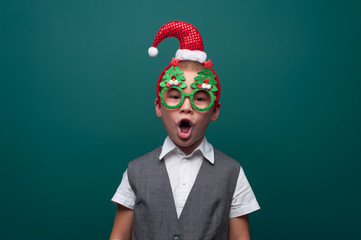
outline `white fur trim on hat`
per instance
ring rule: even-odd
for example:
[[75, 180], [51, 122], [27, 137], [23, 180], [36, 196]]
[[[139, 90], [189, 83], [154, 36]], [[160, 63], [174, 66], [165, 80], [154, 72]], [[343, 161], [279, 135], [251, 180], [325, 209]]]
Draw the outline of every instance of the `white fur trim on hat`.
[[201, 63], [202, 63], [207, 59], [207, 55], [205, 52], [196, 50], [194, 51], [186, 49], [178, 49], [175, 57], [176, 59], [185, 60], [197, 61]]
[[158, 54], [158, 49], [154, 47], [150, 47], [148, 50], [148, 53], [150, 57], [156, 57]]

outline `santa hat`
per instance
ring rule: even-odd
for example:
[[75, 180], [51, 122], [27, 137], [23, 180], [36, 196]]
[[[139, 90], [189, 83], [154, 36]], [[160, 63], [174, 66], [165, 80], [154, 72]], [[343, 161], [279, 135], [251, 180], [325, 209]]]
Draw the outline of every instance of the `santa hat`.
[[157, 86], [157, 94], [160, 105], [159, 94], [160, 89], [159, 85], [166, 70], [168, 70], [171, 66], [175, 65], [179, 65], [179, 60], [187, 60], [200, 62], [204, 67], [209, 69], [215, 76], [215, 79], [217, 83], [217, 90], [216, 102], [219, 101], [221, 89], [218, 77], [212, 68], [213, 64], [210, 59], [206, 62], [207, 55], [204, 51], [204, 47], [202, 38], [198, 30], [192, 25], [186, 22], [182, 21], [171, 21], [162, 26], [158, 31], [155, 37], [152, 47], [149, 48], [148, 51], [149, 56], [154, 57], [158, 55], [158, 51], [157, 47], [162, 40], [169, 37], [175, 37], [179, 40], [180, 44], [180, 48], [177, 50], [176, 55], [168, 66], [162, 72], [158, 79]]
[[202, 63], [207, 59], [207, 55], [204, 51], [204, 47], [202, 38], [198, 30], [192, 25], [186, 22], [180, 21], [171, 21], [162, 26], [158, 31], [155, 37], [152, 47], [149, 48], [148, 51], [149, 56], [154, 57], [158, 55], [158, 51], [157, 47], [162, 40], [169, 37], [175, 37], [179, 40], [180, 44], [180, 48], [177, 50], [175, 58], [181, 60], [187, 60], [196, 61]]

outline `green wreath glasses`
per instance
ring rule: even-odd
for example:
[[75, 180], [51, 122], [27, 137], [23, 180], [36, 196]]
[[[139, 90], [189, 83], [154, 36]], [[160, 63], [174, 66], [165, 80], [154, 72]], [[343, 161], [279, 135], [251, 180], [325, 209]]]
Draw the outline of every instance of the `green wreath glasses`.
[[173, 109], [180, 107], [184, 102], [185, 97], [190, 97], [190, 102], [193, 108], [199, 111], [205, 111], [209, 109], [213, 106], [216, 96], [210, 90], [204, 89], [195, 89], [190, 93], [184, 93], [182, 89], [178, 86], [173, 86], [169, 87], [165, 87], [160, 93], [160, 98], [163, 105], [168, 108]]

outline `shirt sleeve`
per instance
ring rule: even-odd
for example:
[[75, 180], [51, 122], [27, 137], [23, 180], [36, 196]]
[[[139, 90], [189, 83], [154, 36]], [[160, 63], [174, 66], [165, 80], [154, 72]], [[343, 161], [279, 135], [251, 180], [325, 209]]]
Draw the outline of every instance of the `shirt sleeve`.
[[249, 183], [246, 177], [242, 167], [241, 166], [240, 170], [235, 190], [232, 201], [229, 218], [232, 218], [241, 216], [250, 213], [259, 209], [260, 209], [260, 207], [253, 192]]
[[123, 175], [123, 177], [119, 186], [111, 201], [116, 204], [120, 204], [128, 208], [133, 209], [134, 209], [135, 200], [136, 198], [134, 193], [129, 183], [127, 172], [127, 170], [126, 170]]

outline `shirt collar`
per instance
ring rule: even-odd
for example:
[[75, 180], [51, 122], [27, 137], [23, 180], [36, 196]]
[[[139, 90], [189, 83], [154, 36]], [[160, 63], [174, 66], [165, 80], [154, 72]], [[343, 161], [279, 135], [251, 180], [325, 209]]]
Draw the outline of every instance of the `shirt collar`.
[[[214, 151], [213, 146], [209, 143], [208, 142], [205, 136], [204, 137], [200, 145], [189, 155], [188, 154], [189, 157], [199, 150], [202, 154], [210, 163], [214, 164]], [[163, 159], [167, 154], [173, 151], [177, 151], [184, 155], [184, 154], [173, 142], [169, 137], [170, 136], [167, 136], [162, 147], [162, 150], [159, 157], [159, 160]]]

